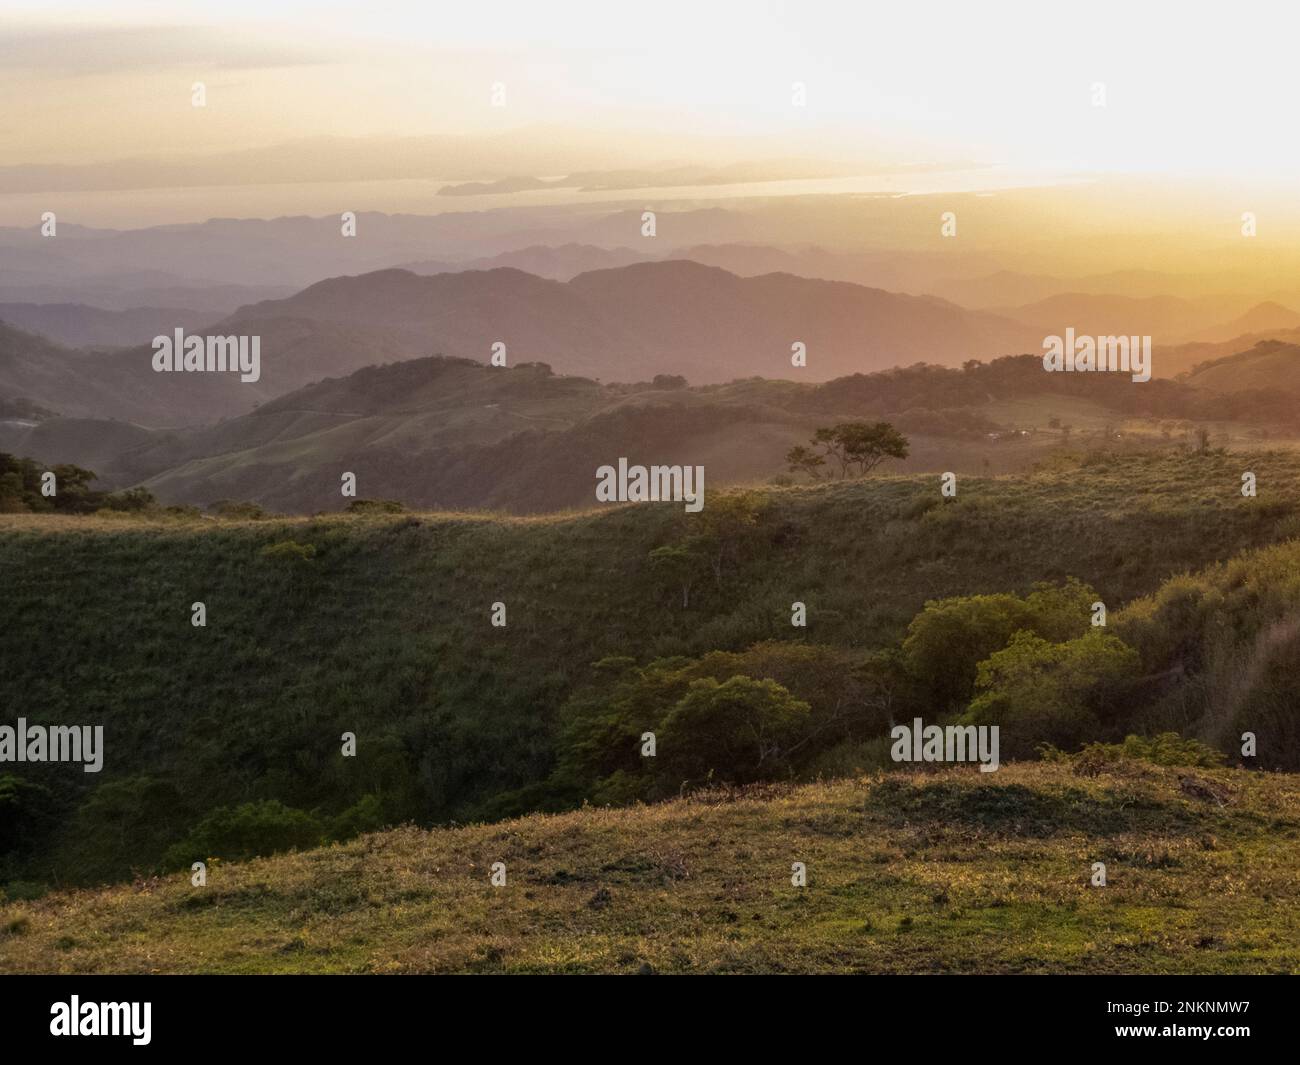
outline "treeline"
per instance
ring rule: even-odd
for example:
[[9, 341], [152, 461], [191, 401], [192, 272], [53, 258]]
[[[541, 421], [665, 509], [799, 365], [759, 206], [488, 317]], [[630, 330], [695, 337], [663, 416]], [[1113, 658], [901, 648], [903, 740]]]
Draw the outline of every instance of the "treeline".
[[95, 473], [72, 464], [58, 464], [43, 466], [32, 460], [0, 452], [0, 513], [48, 513], [52, 512], [84, 514], [103, 509], [125, 511], [140, 511], [156, 506], [155, 498], [145, 489], [138, 487], [119, 492], [96, 491], [90, 483], [98, 478]]
[[[1096, 591], [1077, 580], [1037, 585], [1030, 593], [963, 596], [931, 601], [913, 620], [899, 646], [865, 655], [806, 642], [766, 641], [743, 652], [659, 659], [640, 664], [629, 658], [605, 659], [592, 683], [567, 701], [562, 711], [562, 755], [544, 797], [553, 804], [649, 802], [708, 784], [802, 779], [890, 767], [888, 729], [919, 717], [929, 724], [997, 725], [1004, 761], [1109, 745], [1149, 759], [1208, 765], [1223, 759], [1256, 767], [1300, 771], [1299, 661], [1300, 541], [1236, 559], [1199, 577], [1180, 578], [1101, 625]], [[1254, 755], [1242, 758], [1243, 737], [1253, 738]]]

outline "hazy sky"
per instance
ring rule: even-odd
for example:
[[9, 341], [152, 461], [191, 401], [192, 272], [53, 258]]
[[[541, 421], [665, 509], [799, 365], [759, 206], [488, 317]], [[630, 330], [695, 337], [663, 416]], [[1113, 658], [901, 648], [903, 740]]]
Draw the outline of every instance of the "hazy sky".
[[[251, 0], [13, 4], [0, 0], [6, 12], [0, 32], [0, 163], [74, 163], [172, 151], [221, 151], [313, 135], [379, 135], [501, 131], [538, 122], [607, 130], [630, 142], [657, 132], [755, 136], [770, 155], [878, 152], [894, 159], [969, 158], [1025, 166], [1300, 176], [1300, 141], [1294, 135], [1294, 9], [1279, 4], [989, 3], [666, 2], [645, 5], [488, 0], [467, 3], [301, 0]], [[193, 81], [207, 83], [208, 107], [189, 104]], [[792, 106], [792, 83], [807, 85], [807, 106]], [[490, 106], [494, 82], [506, 85], [506, 107]], [[1105, 84], [1106, 107], [1093, 106], [1094, 85]]]

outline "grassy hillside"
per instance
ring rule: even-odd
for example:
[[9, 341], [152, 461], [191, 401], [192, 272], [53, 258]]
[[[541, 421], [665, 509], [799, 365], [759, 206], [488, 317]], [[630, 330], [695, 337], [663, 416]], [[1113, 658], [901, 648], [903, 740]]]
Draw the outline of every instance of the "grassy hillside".
[[[1300, 973], [1300, 777], [1235, 770], [1183, 770], [1122, 761], [1095, 778], [1077, 775], [1059, 764], [1017, 764], [987, 775], [970, 770], [901, 774], [793, 789], [765, 788], [621, 810], [599, 809], [428, 832], [408, 827], [313, 851], [238, 864], [212, 861], [206, 887], [192, 887], [188, 872], [109, 889], [72, 892], [0, 907], [0, 972], [395, 972], [614, 973], [663, 972]], [[506, 865], [506, 886], [489, 886], [489, 869], [497, 861]], [[791, 886], [793, 862], [806, 864], [807, 887]], [[1090, 886], [1094, 862], [1106, 863], [1107, 886]]]
[[1176, 345], [1156, 345], [1153, 356], [1154, 371], [1158, 376], [1182, 378], [1204, 364], [1248, 351], [1262, 344], [1284, 343], [1293, 345], [1300, 341], [1300, 329], [1273, 329], [1256, 333], [1243, 334], [1224, 341], [1210, 342], [1202, 341]]
[[1248, 350], [1242, 350], [1230, 356], [1202, 363], [1183, 379], [1189, 386], [1221, 394], [1250, 390], [1295, 392], [1300, 389], [1300, 345], [1274, 340], [1260, 342]]
[[[23, 777], [42, 790], [18, 824], [37, 838], [17, 841], [25, 857], [4, 876], [84, 882], [146, 868], [216, 806], [273, 799], [332, 818], [377, 795], [389, 810], [427, 822], [525, 811], [546, 798], [542, 785], [555, 767], [558, 711], [607, 655], [650, 659], [747, 648], [761, 640], [786, 640], [864, 652], [895, 645], [928, 598], [1027, 590], [1035, 582], [1078, 577], [1091, 584], [1112, 610], [1156, 590], [1166, 578], [1297, 533], [1300, 463], [1287, 455], [1122, 457], [1020, 477], [961, 480], [956, 500], [941, 501], [937, 477], [893, 477], [758, 493], [752, 527], [718, 533], [719, 569], [698, 579], [683, 609], [680, 583], [651, 564], [650, 551], [685, 542], [726, 510], [717, 496], [695, 517], [675, 505], [642, 505], [538, 520], [447, 514], [231, 522], [25, 515], [0, 516], [0, 630], [6, 635], [0, 705], [35, 722], [106, 724], [107, 765], [100, 775], [27, 765]], [[1244, 499], [1237, 490], [1245, 467], [1259, 475], [1260, 498]], [[341, 759], [338, 742], [344, 730], [358, 733], [358, 757]], [[807, 603], [808, 628], [791, 628], [791, 602]], [[191, 603], [206, 603], [207, 627], [191, 626]], [[494, 602], [508, 606], [507, 627], [489, 624]]]
[[[156, 435], [147, 430], [128, 422], [62, 417], [34, 421], [17, 419], [0, 421], [0, 451], [17, 456], [39, 456], [42, 462], [50, 465], [68, 463], [98, 471], [106, 469], [120, 461], [120, 456], [156, 443]], [[115, 483], [110, 475], [100, 478], [101, 486], [110, 487]]]
[[246, 386], [242, 392], [237, 375], [155, 373], [150, 365], [151, 347], [100, 352], [86, 352], [62, 347], [41, 336], [27, 333], [0, 321], [0, 396], [10, 400], [22, 398], [68, 417], [126, 420], [148, 426], [171, 426], [201, 422], [247, 409], [257, 398]]

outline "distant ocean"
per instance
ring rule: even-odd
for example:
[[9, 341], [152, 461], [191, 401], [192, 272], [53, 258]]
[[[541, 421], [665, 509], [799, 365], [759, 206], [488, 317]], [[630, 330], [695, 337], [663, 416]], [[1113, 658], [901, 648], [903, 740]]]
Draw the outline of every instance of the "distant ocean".
[[485, 195], [438, 196], [438, 189], [453, 182], [428, 179], [204, 186], [106, 191], [0, 194], [0, 226], [38, 226], [42, 212], [54, 211], [61, 222], [103, 228], [127, 228], [199, 222], [212, 218], [267, 218], [290, 215], [320, 216], [344, 211], [427, 214], [555, 205], [618, 205], [657, 206], [676, 201], [711, 201], [753, 197], [779, 197], [817, 195], [896, 195], [991, 191], [1071, 183], [1079, 178], [1065, 173], [1037, 173], [994, 166], [975, 169], [895, 171], [851, 177], [589, 191], [568, 188]]

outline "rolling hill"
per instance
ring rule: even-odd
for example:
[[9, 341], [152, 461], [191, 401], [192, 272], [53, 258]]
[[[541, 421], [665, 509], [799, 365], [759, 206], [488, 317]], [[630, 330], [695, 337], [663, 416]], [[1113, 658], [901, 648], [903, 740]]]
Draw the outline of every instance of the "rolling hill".
[[[109, 471], [122, 462], [124, 457], [139, 449], [152, 447], [159, 441], [153, 432], [128, 422], [109, 420], [53, 417], [39, 419], [0, 419], [0, 452], [22, 456], [40, 456], [42, 462], [52, 465], [66, 463], [95, 471]], [[100, 487], [125, 487], [110, 472], [100, 475]]]
[[[954, 369], [921, 364], [816, 384], [749, 378], [722, 385], [687, 386], [680, 377], [613, 385], [554, 373], [539, 363], [494, 368], [472, 360], [441, 357], [408, 359], [317, 382], [210, 426], [152, 430], [114, 421], [43, 416], [0, 419], [0, 451], [50, 462], [68, 461], [96, 471], [102, 488], [119, 489], [141, 484], [164, 503], [203, 506], [236, 498], [285, 512], [334, 511], [350, 502], [339, 493], [342, 473], [355, 473], [363, 497], [396, 499], [421, 508], [487, 508], [519, 513], [541, 513], [592, 505], [593, 470], [622, 456], [662, 464], [703, 465], [712, 486], [789, 479], [785, 453], [820, 427], [851, 419], [888, 420], [909, 437], [909, 457], [890, 463], [896, 471], [1016, 472], [1068, 446], [1164, 450], [1193, 444], [1193, 425], [1207, 429], [1219, 443], [1300, 434], [1295, 394], [1282, 388], [1223, 393], [1160, 380], [1135, 387], [1123, 376], [1043, 374], [1040, 360], [1029, 354]], [[307, 325], [309, 357], [326, 325]], [[347, 357], [348, 348], [338, 343], [328, 354]]]
[[[1243, 313], [1243, 300], [1237, 297], [1205, 298], [1191, 300], [1167, 295], [1140, 297], [1106, 294], [1066, 293], [1051, 296], [1031, 304], [997, 310], [999, 314], [1030, 326], [1039, 332], [1039, 343], [1034, 350], [1041, 351], [1042, 335], [1064, 335], [1066, 328], [1073, 328], [1078, 335], [1151, 335], [1155, 344], [1169, 344], [1194, 339], [1207, 330], [1215, 336], [1221, 335], [1225, 318]], [[1242, 318], [1253, 320], [1249, 312]]]
[[[337, 412], [315, 406], [320, 385], [301, 391], [243, 418], [190, 437], [179, 449], [170, 443], [128, 456], [130, 473], [109, 466], [114, 482], [136, 479], [155, 455], [167, 468], [142, 480], [145, 487], [164, 501], [204, 505], [221, 498], [248, 499], [277, 510], [299, 513], [338, 509], [348, 502], [339, 495], [340, 476], [345, 470], [357, 474], [359, 491], [368, 497], [400, 499], [415, 507], [486, 508], [525, 514], [551, 512], [593, 503], [594, 470], [627, 454], [658, 463], [704, 465], [719, 484], [766, 479], [784, 469], [784, 452], [810, 436], [818, 419], [735, 397], [645, 389], [628, 401], [583, 378], [556, 378], [554, 386], [529, 383], [529, 367], [515, 368], [515, 378], [476, 366], [447, 372], [431, 359], [399, 364], [416, 394], [422, 386], [454, 389], [452, 402], [402, 405], [367, 414], [356, 410]], [[492, 388], [492, 376], [513, 387]], [[744, 442], [734, 435], [743, 426]], [[400, 376], [386, 366], [389, 379]]]
[[[553, 779], [573, 701], [592, 685], [604, 700], [610, 663], [743, 651], [765, 641], [834, 658], [831, 677], [855, 677], [867, 655], [894, 647], [928, 599], [1028, 590], [1038, 581], [1086, 580], [1115, 613], [1115, 628], [1172, 687], [1144, 688], [1126, 718], [1104, 728], [1195, 726], [1201, 715], [1245, 707], [1257, 723], [1270, 765], [1296, 757], [1300, 744], [1283, 730], [1295, 680], [1266, 669], [1291, 644], [1276, 625], [1297, 602], [1295, 534], [1300, 525], [1300, 465], [1294, 455], [1119, 456], [1021, 477], [962, 478], [958, 498], [943, 503], [935, 476], [897, 476], [711, 498], [696, 526], [677, 504], [635, 506], [542, 519], [507, 519], [449, 513], [242, 521], [167, 517], [0, 515], [0, 625], [10, 646], [40, 648], [40, 653], [9, 655], [0, 677], [0, 702], [34, 722], [103, 722], [108, 753], [101, 774], [10, 764], [22, 783], [5, 790], [4, 875], [12, 880], [94, 882], [149, 869], [215, 808], [269, 800], [347, 825], [509, 816], [574, 801]], [[661, 571], [650, 552], [698, 536], [721, 545], [683, 606], [678, 577]], [[1179, 575], [1275, 542], [1283, 546], [1193, 579]], [[361, 737], [356, 762], [340, 759], [338, 739], [347, 730]], [[1258, 473], [1260, 498], [1239, 495], [1242, 468]], [[809, 606], [807, 630], [791, 629], [790, 603]], [[827, 772], [863, 764], [852, 746]], [[498, 600], [510, 610], [505, 629], [488, 620]], [[195, 601], [206, 603], [207, 626], [190, 625]], [[1254, 661], [1252, 686], [1242, 687], [1241, 661]], [[798, 689], [803, 674], [777, 672]], [[1223, 632], [1243, 645], [1220, 647]]]
[[1274, 301], [1264, 301], [1252, 307], [1239, 317], [1210, 328], [1189, 338], [1190, 341], [1216, 342], [1229, 341], [1245, 335], [1293, 331], [1300, 327], [1300, 314], [1293, 310]]
[[136, 307], [122, 310], [108, 310], [77, 303], [0, 303], [0, 321], [7, 322], [27, 332], [38, 333], [62, 345], [70, 347], [116, 347], [146, 344], [161, 333], [170, 333], [177, 325], [189, 330], [202, 328], [218, 316], [206, 312], [187, 308]]
[[[31, 973], [1025, 973], [1295, 973], [1300, 967], [1300, 902], [1294, 842], [1300, 832], [1300, 787], [1295, 776], [1220, 770], [1185, 771], [1132, 763], [1090, 780], [1054, 764], [1016, 764], [986, 776], [972, 770], [896, 774], [829, 784], [710, 793], [651, 807], [600, 809], [431, 831], [407, 827], [319, 850], [240, 863], [212, 863], [206, 887], [191, 887], [187, 872], [102, 890], [70, 892], [0, 906], [0, 971]], [[1188, 781], [1232, 796], [1227, 807], [1196, 797]], [[1107, 863], [1107, 887], [1088, 886], [1094, 861]], [[506, 864], [505, 887], [488, 885], [494, 862]], [[791, 864], [807, 867], [807, 887], [791, 886]]]
[[1171, 378], [1181, 378], [1203, 364], [1245, 352], [1264, 342], [1300, 343], [1300, 329], [1270, 331], [1265, 333], [1240, 335], [1227, 341], [1211, 342], [1195, 342], [1154, 348], [1153, 359], [1156, 376]]
[[[125, 421], [151, 428], [173, 429], [215, 423], [326, 377], [439, 351], [485, 362], [498, 341], [506, 344], [510, 364], [542, 360], [567, 373], [620, 381], [648, 380], [658, 374], [681, 374], [700, 384], [758, 375], [815, 381], [921, 360], [949, 365], [1030, 346], [1029, 332], [990, 315], [972, 313], [930, 297], [910, 297], [850, 284], [775, 274], [745, 278], [687, 261], [664, 261], [583, 273], [563, 283], [507, 268], [420, 276], [401, 269], [330, 279], [286, 299], [248, 305], [203, 333], [261, 337], [262, 371], [259, 382], [237, 382], [232, 375], [153, 373], [149, 344], [90, 354], [57, 346], [8, 326], [0, 344], [0, 395], [28, 400], [69, 417]], [[83, 337], [110, 328], [126, 330], [188, 328], [185, 313], [166, 309], [123, 318], [91, 308], [19, 307], [20, 318], [62, 335]], [[807, 346], [808, 366], [791, 367], [791, 349], [796, 340]]]
[[242, 410], [252, 397], [241, 391], [237, 376], [210, 374], [160, 374], [152, 372], [150, 348], [120, 349], [101, 353], [65, 348], [35, 334], [27, 333], [0, 322], [0, 396], [10, 400], [23, 399], [67, 417], [123, 420], [147, 426], [162, 426], [205, 421]]
[[1300, 345], [1279, 340], [1267, 340], [1256, 343], [1252, 348], [1225, 357], [1205, 361], [1180, 379], [1191, 387], [1222, 394], [1251, 390], [1300, 393]]
[[287, 318], [249, 318], [239, 322], [223, 322], [198, 334], [260, 336], [261, 374], [257, 382], [242, 382], [236, 373], [157, 373], [152, 368], [153, 347], [146, 345], [93, 353], [67, 348], [0, 322], [0, 397], [23, 398], [71, 418], [127, 421], [147, 428], [173, 428], [206, 424], [251, 410], [261, 402], [333, 373], [348, 373], [365, 365], [413, 357], [421, 351], [383, 327], [365, 328]]

